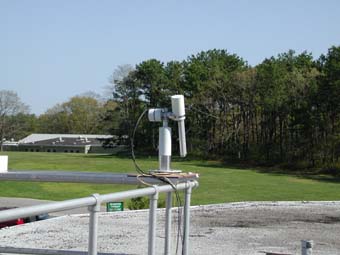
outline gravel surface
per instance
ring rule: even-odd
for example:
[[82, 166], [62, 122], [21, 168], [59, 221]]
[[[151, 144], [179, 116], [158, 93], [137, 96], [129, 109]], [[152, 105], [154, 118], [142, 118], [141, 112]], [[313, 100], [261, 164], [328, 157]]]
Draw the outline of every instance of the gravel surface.
[[[291, 254], [300, 254], [300, 240], [314, 240], [313, 254], [340, 255], [340, 202], [243, 202], [237, 203], [201, 206], [192, 207], [191, 214], [190, 245], [191, 254], [240, 254], [244, 255], [253, 254], [264, 254], [264, 252], [271, 252]], [[88, 215], [70, 215], [0, 230], [0, 242], [2, 246], [80, 250], [86, 250], [88, 237]], [[100, 218], [98, 248], [99, 252], [110, 252], [132, 254], [147, 254], [148, 218], [148, 211], [143, 210], [139, 211], [133, 211], [109, 213], [101, 213]], [[164, 230], [164, 210], [158, 210], [157, 240], [157, 254], [163, 254]], [[172, 245], [174, 251], [176, 246], [176, 221], [172, 224], [174, 229]], [[174, 211], [174, 221], [177, 216]]]

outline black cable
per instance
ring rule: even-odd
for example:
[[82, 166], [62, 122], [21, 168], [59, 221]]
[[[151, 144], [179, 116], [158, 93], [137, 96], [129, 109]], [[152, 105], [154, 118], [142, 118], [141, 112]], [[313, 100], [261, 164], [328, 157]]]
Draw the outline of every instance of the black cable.
[[182, 249], [182, 255], [184, 251], [183, 247], [184, 239], [182, 233], [181, 227], [182, 219], [182, 212], [181, 208], [182, 206], [182, 202], [178, 192], [176, 191], [175, 193], [177, 202], [178, 204], [177, 212], [178, 216], [178, 229], [177, 233], [176, 248], [176, 254], [178, 253], [179, 243], [179, 239], [181, 239]]
[[157, 178], [162, 181], [170, 185], [174, 190], [176, 198], [177, 204], [177, 208], [178, 228], [176, 242], [176, 253], [174, 254], [178, 254], [179, 245], [179, 241], [181, 238], [182, 250], [182, 255], [184, 251], [183, 248], [184, 240], [181, 229], [182, 215], [182, 211], [181, 209], [182, 205], [182, 201], [180, 197], [179, 193], [176, 187], [168, 178], [160, 176], [157, 177]]
[[134, 165], [137, 172], [143, 175], [147, 173], [141, 169], [138, 165], [136, 161], [136, 159], [134, 151], [134, 140], [136, 132], [137, 129], [142, 118], [147, 111], [147, 109], [145, 109], [139, 117], [135, 125], [131, 139], [131, 154]]

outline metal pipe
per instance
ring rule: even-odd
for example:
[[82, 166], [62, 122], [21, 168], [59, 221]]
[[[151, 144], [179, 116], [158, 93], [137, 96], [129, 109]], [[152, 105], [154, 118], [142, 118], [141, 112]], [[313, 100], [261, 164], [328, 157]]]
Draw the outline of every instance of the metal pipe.
[[[10, 220], [37, 215], [45, 213], [55, 212], [95, 205], [97, 201], [92, 195], [91, 197], [87, 197], [45, 204], [6, 210], [4, 211], [0, 211], [0, 222]], [[152, 195], [155, 194], [155, 190], [152, 186], [147, 188], [139, 189], [127, 191], [108, 194], [100, 195], [100, 198], [102, 203], [114, 201], [119, 201], [123, 199]], [[191, 182], [177, 184], [175, 186], [177, 190], [181, 190], [187, 188], [188, 186], [193, 187], [199, 186], [197, 181], [189, 181]], [[169, 192], [174, 190], [171, 185], [164, 185], [162, 186], [157, 186], [158, 193]]]
[[[152, 195], [155, 193], [155, 189], [153, 187], [149, 187], [147, 188], [139, 189], [128, 191], [113, 193], [109, 194], [101, 195], [102, 202], [121, 201], [119, 200], [126, 199], [136, 197]], [[189, 184], [192, 188], [198, 186], [198, 182], [196, 181], [189, 181], [191, 182], [182, 183], [175, 185], [175, 186], [177, 190], [181, 190], [186, 189]], [[159, 193], [174, 191], [174, 188], [170, 185], [163, 185], [161, 186], [157, 186], [157, 189]]]
[[98, 229], [98, 214], [100, 211], [101, 199], [99, 194], [94, 194], [92, 195], [96, 200], [96, 204], [92, 206], [89, 206], [90, 217], [89, 222], [89, 234], [88, 251], [88, 255], [97, 255], [97, 249]]
[[168, 121], [167, 119], [163, 119], [163, 127], [159, 127], [159, 171], [164, 172], [170, 171], [171, 155], [171, 129], [168, 125]]
[[156, 212], [159, 194], [157, 189], [159, 188], [157, 186], [153, 186], [154, 190], [155, 188], [155, 192], [154, 194], [150, 196], [149, 216], [149, 229], [148, 248], [148, 255], [155, 255], [156, 245], [156, 226], [157, 216]]
[[[41, 205], [13, 209], [2, 211], [0, 213], [0, 222], [20, 218], [46, 213], [73, 209], [88, 206], [90, 213], [88, 255], [97, 255], [98, 212], [100, 211], [100, 205], [102, 202], [117, 201], [124, 199], [143, 196], [150, 195], [149, 228], [148, 253], [150, 255], [155, 255], [156, 243], [156, 212], [159, 193], [164, 192], [168, 193], [167, 203], [166, 238], [166, 242], [168, 253], [164, 253], [168, 255], [170, 251], [171, 219], [171, 193], [175, 189], [170, 185], [165, 185], [161, 186], [155, 186], [147, 188], [114, 193], [103, 195], [95, 194], [90, 197], [69, 200]], [[175, 185], [176, 190], [186, 189], [185, 200], [184, 238], [183, 251], [185, 255], [189, 254], [188, 253], [189, 221], [190, 215], [190, 203], [191, 189], [198, 186], [198, 181], [188, 181], [188, 182]], [[5, 247], [0, 247], [0, 252], [6, 251], [9, 253], [17, 253], [30, 254], [34, 250], [33, 254], [64, 254], [65, 251], [37, 249], [25, 249]], [[79, 254], [83, 252], [78, 252]], [[76, 254], [77, 252], [72, 253]]]
[[172, 192], [168, 192], [166, 198], [166, 213], [165, 232], [165, 245], [164, 254], [166, 255], [170, 255], [171, 247], [171, 227], [172, 209]]
[[46, 213], [62, 211], [94, 205], [96, 201], [94, 197], [86, 197], [82, 198], [62, 201], [60, 202], [55, 202], [27, 207], [24, 207], [0, 211], [0, 222], [10, 220], [32, 216]]
[[[132, 184], [132, 185], [140, 183], [134, 174], [115, 173], [111, 173], [81, 172], [57, 171], [28, 171], [24, 170], [18, 171], [12, 170], [5, 173], [0, 173], [0, 180], [9, 181], [18, 181], [41, 182], [59, 182], [82, 183], [90, 183], [113, 184]], [[172, 177], [167, 177], [174, 183], [186, 182], [188, 180], [196, 180], [198, 176], [193, 175], [183, 178], [179, 178], [178, 176]], [[147, 177], [141, 177], [145, 182], [152, 184], [163, 184], [163, 182], [157, 178]]]
[[[64, 250], [45, 249], [29, 248], [6, 247], [0, 247], [0, 253], [17, 254], [23, 254], [42, 255], [86, 255], [89, 254], [85, 251]], [[98, 253], [98, 255], [127, 255], [129, 254], [123, 253]]]
[[185, 157], [187, 154], [186, 140], [185, 129], [184, 119], [183, 119], [179, 121], [178, 122], [178, 127], [179, 139], [180, 155], [181, 157]]
[[184, 235], [183, 246], [183, 253], [184, 255], [188, 255], [189, 253], [189, 240], [190, 222], [190, 203], [191, 199], [192, 187], [191, 185], [188, 185], [187, 189], [185, 191], [185, 196], [184, 215], [184, 227], [183, 232], [184, 230], [183, 237]]

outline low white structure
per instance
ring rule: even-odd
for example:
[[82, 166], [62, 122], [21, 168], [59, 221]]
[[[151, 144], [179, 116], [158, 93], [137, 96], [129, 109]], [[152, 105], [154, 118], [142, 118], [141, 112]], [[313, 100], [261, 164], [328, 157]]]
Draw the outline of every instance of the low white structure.
[[3, 155], [1, 156], [0, 157], [0, 173], [3, 173], [8, 171], [8, 156], [4, 155]]
[[42, 134], [34, 133], [18, 141], [17, 143], [4, 146], [4, 151], [16, 151], [39, 152], [54, 152], [77, 153], [98, 153], [113, 154], [126, 149], [127, 147], [125, 142], [126, 138], [112, 135], [86, 134]]
[[90, 134], [92, 135], [86, 134], [40, 134], [34, 133], [18, 141], [19, 144], [25, 144], [34, 143], [47, 140], [63, 138], [86, 139], [111, 139], [114, 137], [111, 135], [106, 135]]

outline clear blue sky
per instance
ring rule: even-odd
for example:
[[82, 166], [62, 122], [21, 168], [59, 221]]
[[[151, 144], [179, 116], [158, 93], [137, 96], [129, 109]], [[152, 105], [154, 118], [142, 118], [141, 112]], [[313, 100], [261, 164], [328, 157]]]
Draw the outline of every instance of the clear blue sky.
[[118, 1], [46, 0], [0, 0], [0, 89], [15, 90], [26, 104], [30, 105], [32, 113], [40, 114], [57, 103], [65, 102], [72, 96], [89, 90], [102, 94], [112, 72], [118, 65], [127, 64], [134, 65], [150, 58], [156, 58], [164, 62], [172, 60], [185, 60], [189, 55], [213, 48], [225, 49], [242, 57], [252, 65], [256, 65], [268, 57], [293, 49], [299, 52], [306, 50], [313, 53], [314, 57], [326, 52], [331, 45], [340, 45], [340, 0], [275, 0], [175, 1], [122, 0]]

